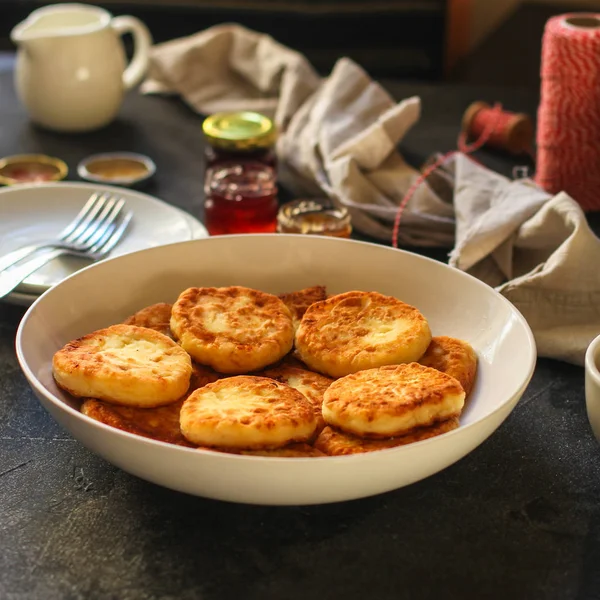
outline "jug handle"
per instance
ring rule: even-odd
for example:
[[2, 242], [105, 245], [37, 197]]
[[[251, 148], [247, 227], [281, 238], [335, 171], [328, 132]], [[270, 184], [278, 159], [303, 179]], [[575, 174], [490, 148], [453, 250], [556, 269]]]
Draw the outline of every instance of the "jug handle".
[[132, 33], [134, 44], [134, 53], [131, 61], [123, 73], [123, 83], [125, 90], [129, 90], [139, 84], [147, 71], [149, 63], [149, 53], [152, 42], [152, 38], [148, 29], [141, 21], [134, 17], [130, 16], [119, 16], [112, 19], [111, 25], [118, 35], [123, 35], [127, 33]]

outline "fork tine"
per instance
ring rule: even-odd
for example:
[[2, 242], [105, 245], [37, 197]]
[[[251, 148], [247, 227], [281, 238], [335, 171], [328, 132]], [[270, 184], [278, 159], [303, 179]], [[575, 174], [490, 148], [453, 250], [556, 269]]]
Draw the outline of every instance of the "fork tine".
[[96, 201], [91, 209], [82, 221], [69, 236], [68, 236], [63, 240], [68, 243], [75, 243], [79, 238], [87, 229], [87, 228], [93, 221], [106, 203], [108, 195], [110, 194], [104, 193]]
[[41, 249], [55, 247], [52, 251], [44, 254], [47, 260], [42, 260], [42, 255], [26, 264], [40, 263], [38, 267], [24, 271], [26, 277], [50, 260], [54, 255], [66, 254], [87, 257], [93, 260], [97, 260], [108, 254], [119, 241], [124, 234], [133, 216], [133, 211], [127, 211], [119, 225], [115, 225], [125, 205], [125, 200], [116, 196], [106, 193], [94, 192], [77, 215], [54, 240], [22, 247], [0, 258], [0, 276], [5, 271]]
[[78, 226], [90, 210], [98, 198], [100, 194], [99, 192], [94, 192], [89, 198], [85, 204], [80, 210], [74, 219], [62, 230], [58, 236], [58, 239], [63, 240], [67, 238]]
[[[90, 252], [95, 253], [101, 250], [115, 231], [116, 225], [114, 222], [106, 223], [107, 226], [102, 228], [101, 235], [97, 236], [97, 240], [92, 247], [87, 250]], [[121, 208], [119, 207], [119, 213]]]
[[73, 245], [70, 239], [76, 239], [85, 228], [86, 223], [90, 221], [97, 212], [98, 205], [100, 202], [100, 192], [93, 192], [79, 212], [65, 228], [58, 234], [54, 240], [50, 239], [46, 241], [23, 246], [12, 251], [0, 257], [0, 273], [5, 270], [10, 268], [41, 249], [48, 248], [55, 246], [60, 246], [64, 244]]
[[114, 230], [112, 234], [103, 247], [98, 250], [97, 258], [101, 258], [107, 255], [118, 243], [124, 234], [133, 216], [133, 211], [127, 211], [123, 217], [119, 225]]
[[93, 236], [89, 239], [88, 243], [89, 249], [93, 252], [102, 247], [114, 229], [113, 225], [116, 221], [122, 209], [125, 205], [125, 200], [112, 196], [111, 201], [112, 205], [111, 210], [104, 222], [99, 226]]
[[99, 215], [98, 215], [89, 223], [87, 227], [77, 239], [76, 243], [82, 250], [86, 250], [92, 247], [95, 243], [98, 231], [102, 232], [105, 222], [110, 223], [110, 216], [114, 206], [117, 201], [113, 196], [109, 196]]

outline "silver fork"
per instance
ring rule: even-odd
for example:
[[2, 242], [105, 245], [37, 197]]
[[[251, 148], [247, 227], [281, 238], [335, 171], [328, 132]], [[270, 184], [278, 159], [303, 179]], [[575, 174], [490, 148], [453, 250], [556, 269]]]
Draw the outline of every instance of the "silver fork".
[[97, 238], [94, 244], [85, 250], [75, 249], [64, 245], [48, 251], [27, 261], [0, 272], [0, 299], [7, 295], [29, 276], [50, 261], [62, 255], [70, 255], [97, 261], [107, 256], [124, 235], [133, 215], [133, 211], [126, 211], [119, 221], [114, 221], [98, 236], [97, 231], [92, 237]]
[[49, 240], [41, 243], [28, 245], [17, 249], [5, 255], [0, 258], [0, 272], [8, 268], [44, 248], [57, 247], [73, 248], [75, 250], [85, 250], [93, 245], [98, 238], [91, 239], [108, 214], [118, 201], [124, 204], [124, 200], [119, 200], [107, 193], [94, 192], [76, 216], [58, 235], [54, 240]]

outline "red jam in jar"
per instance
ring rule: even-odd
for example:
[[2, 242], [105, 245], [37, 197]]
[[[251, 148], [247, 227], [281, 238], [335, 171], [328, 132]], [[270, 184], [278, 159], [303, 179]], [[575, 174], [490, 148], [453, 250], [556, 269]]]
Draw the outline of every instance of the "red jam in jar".
[[248, 162], [239, 164], [229, 163], [210, 169], [207, 173], [205, 188], [205, 224], [210, 235], [217, 235], [247, 233], [272, 233], [276, 231], [278, 207], [276, 178], [274, 170], [265, 164]]
[[207, 169], [225, 163], [259, 162], [276, 169], [276, 156], [274, 148], [277, 136], [276, 128], [272, 120], [262, 114], [250, 111], [241, 111], [237, 112], [215, 113], [204, 120], [202, 127], [206, 142], [205, 157]]

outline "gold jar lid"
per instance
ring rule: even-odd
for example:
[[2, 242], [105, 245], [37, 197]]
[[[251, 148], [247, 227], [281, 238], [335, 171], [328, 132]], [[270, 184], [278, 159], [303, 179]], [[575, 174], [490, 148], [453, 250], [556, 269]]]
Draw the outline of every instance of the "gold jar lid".
[[226, 150], [243, 150], [266, 149], [272, 147], [275, 143], [277, 136], [276, 128], [272, 120], [266, 116], [259, 113], [248, 111], [240, 111], [236, 112], [216, 113], [205, 119], [202, 126], [203, 132], [208, 142], [215, 147]]
[[352, 232], [351, 217], [346, 209], [332, 206], [329, 201], [321, 202], [310, 199], [303, 199], [287, 203], [280, 208], [278, 216], [278, 233], [294, 233], [320, 235], [336, 237], [350, 237]]
[[57, 158], [39, 154], [24, 154], [6, 157], [0, 160], [0, 185], [12, 185], [28, 183], [39, 183], [63, 180], [68, 175], [68, 168], [65, 162]]

